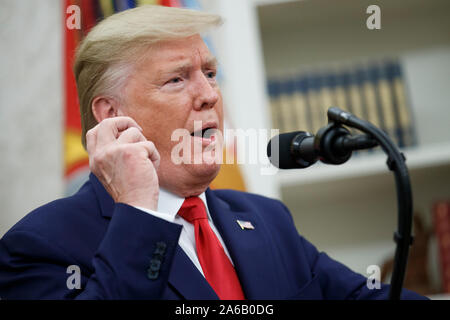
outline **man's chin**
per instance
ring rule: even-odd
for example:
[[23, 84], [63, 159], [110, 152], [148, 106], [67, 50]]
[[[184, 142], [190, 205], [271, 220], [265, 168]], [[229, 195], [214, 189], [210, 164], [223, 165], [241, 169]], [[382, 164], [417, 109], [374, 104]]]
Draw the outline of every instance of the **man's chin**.
[[160, 180], [160, 187], [172, 192], [182, 197], [186, 197], [199, 194], [205, 191], [210, 184], [218, 174], [220, 169], [220, 164], [214, 163], [210, 164], [204, 163], [199, 164], [182, 164], [180, 165], [162, 168], [160, 167], [158, 176]]
[[188, 165], [189, 169], [190, 172], [192, 176], [197, 177], [202, 180], [204, 179], [211, 180], [208, 182], [210, 182], [216, 177], [219, 172], [220, 168], [220, 164], [212, 162], [213, 163], [204, 162], [200, 164], [192, 164]]

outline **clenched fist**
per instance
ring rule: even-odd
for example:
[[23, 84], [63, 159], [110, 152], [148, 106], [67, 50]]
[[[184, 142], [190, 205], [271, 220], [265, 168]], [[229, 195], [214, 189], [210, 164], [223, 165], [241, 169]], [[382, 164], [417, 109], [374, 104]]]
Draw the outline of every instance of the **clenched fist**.
[[160, 161], [160, 156], [154, 144], [143, 136], [141, 127], [130, 117], [116, 117], [105, 119], [87, 132], [86, 140], [90, 169], [98, 178], [115, 202], [120, 202], [153, 210], [157, 210], [159, 191], [159, 185], [157, 171]]

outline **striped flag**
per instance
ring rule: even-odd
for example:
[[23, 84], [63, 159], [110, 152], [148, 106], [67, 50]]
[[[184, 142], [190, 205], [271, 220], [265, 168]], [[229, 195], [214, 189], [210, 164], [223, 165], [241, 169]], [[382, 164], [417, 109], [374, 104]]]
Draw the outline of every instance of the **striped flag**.
[[[74, 60], [75, 49], [81, 40], [95, 24], [112, 14], [138, 6], [147, 4], [189, 8], [196, 10], [202, 10], [197, 0], [65, 0], [64, 17], [67, 17], [66, 9], [72, 5], [77, 5], [81, 10], [81, 30], [67, 28], [64, 20], [64, 91], [64, 102], [65, 106], [64, 121], [64, 176], [66, 183], [66, 194], [70, 195], [77, 191], [82, 184], [87, 180], [89, 172], [89, 165], [88, 156], [81, 143], [81, 126], [78, 97], [72, 68]], [[245, 185], [238, 165], [234, 161], [233, 164], [223, 164], [217, 177], [211, 184], [211, 188], [228, 188], [238, 190], [245, 190]], [[236, 159], [234, 143], [224, 147], [224, 159], [228, 147], [228, 155], [232, 155]], [[204, 38], [210, 50], [214, 53], [211, 43], [208, 38]], [[225, 124], [229, 128], [229, 121], [225, 120]]]
[[[85, 180], [88, 173], [88, 156], [81, 143], [81, 125], [78, 98], [75, 81], [72, 69], [75, 50], [82, 36], [82, 30], [67, 28], [64, 20], [64, 70], [64, 102], [65, 106], [64, 119], [64, 175], [66, 182], [66, 194], [73, 194]], [[77, 5], [81, 8], [82, 2], [73, 0], [65, 0], [64, 13], [66, 17], [66, 11], [69, 6], [73, 5]], [[89, 14], [86, 14], [86, 18], [82, 20], [82, 28], [86, 28], [89, 20]]]

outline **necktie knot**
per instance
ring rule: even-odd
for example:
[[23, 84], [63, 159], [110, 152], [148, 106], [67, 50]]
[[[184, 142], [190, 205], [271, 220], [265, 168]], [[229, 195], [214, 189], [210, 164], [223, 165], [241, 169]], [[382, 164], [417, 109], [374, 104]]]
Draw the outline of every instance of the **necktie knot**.
[[201, 219], [207, 219], [207, 215], [204, 203], [203, 202], [199, 197], [195, 196], [194, 197], [190, 197], [186, 198], [183, 204], [178, 213], [178, 215], [185, 219], [187, 221], [191, 223], [192, 223], [196, 220]]

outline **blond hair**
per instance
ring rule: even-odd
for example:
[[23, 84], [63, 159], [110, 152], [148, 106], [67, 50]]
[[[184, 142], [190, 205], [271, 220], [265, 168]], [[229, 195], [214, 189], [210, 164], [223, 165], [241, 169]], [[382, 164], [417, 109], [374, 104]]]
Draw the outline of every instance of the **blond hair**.
[[75, 56], [74, 72], [80, 105], [82, 132], [82, 143], [86, 149], [86, 134], [88, 130], [95, 126], [97, 122], [92, 112], [91, 106], [94, 99], [100, 95], [109, 96], [121, 101], [120, 91], [124, 87], [125, 81], [130, 72], [134, 62], [152, 45], [161, 41], [188, 37], [197, 34], [201, 34], [222, 23], [220, 16], [208, 13], [193, 10], [150, 5], [145, 5], [112, 15], [101, 22], [92, 29], [78, 47]]

